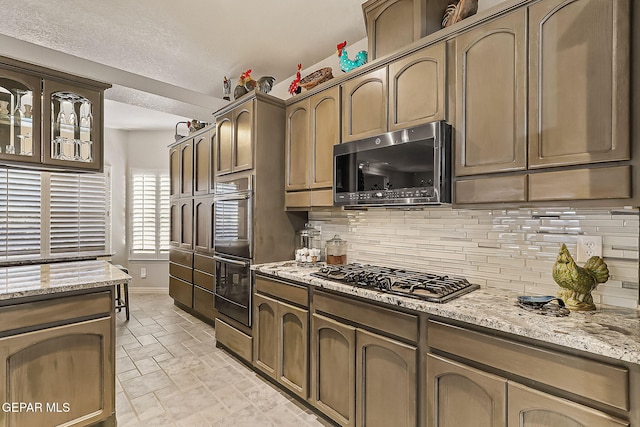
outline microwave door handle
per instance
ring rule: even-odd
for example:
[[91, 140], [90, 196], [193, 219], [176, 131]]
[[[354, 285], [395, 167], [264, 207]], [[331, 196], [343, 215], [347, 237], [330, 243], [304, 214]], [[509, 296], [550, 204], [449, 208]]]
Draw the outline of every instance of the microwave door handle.
[[240, 261], [222, 257], [215, 255], [213, 257], [214, 260], [222, 262], [241, 266], [245, 267], [249, 266], [249, 263], [244, 261]]

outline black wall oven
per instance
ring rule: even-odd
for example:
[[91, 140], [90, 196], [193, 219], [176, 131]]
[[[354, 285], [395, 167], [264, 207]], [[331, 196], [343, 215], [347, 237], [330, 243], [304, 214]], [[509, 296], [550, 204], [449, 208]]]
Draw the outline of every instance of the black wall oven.
[[252, 277], [250, 269], [252, 254], [252, 202], [253, 196], [252, 175], [225, 180], [224, 178], [215, 183], [214, 210], [214, 251], [215, 271], [214, 304], [218, 312], [247, 326], [251, 326], [251, 311]]

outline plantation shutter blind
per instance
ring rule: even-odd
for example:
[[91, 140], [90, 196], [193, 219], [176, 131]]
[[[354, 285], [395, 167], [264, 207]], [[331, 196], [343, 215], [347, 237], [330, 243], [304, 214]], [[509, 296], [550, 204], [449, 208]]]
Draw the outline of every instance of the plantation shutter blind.
[[157, 232], [156, 227], [157, 222], [156, 215], [156, 174], [153, 172], [143, 172], [137, 171], [133, 173], [132, 182], [133, 191], [132, 210], [132, 253], [137, 254], [156, 254], [156, 236]]
[[102, 173], [98, 174], [85, 174], [51, 173], [50, 183], [51, 213], [51, 244], [50, 249], [51, 253], [79, 252], [106, 251], [107, 204], [108, 200], [106, 175]]
[[39, 254], [41, 243], [41, 172], [35, 171], [0, 168], [0, 257], [8, 258], [22, 255]]
[[170, 224], [171, 220], [170, 215], [170, 179], [169, 174], [162, 174], [160, 177], [160, 185], [159, 204], [160, 208], [159, 210], [160, 216], [159, 225], [160, 223], [159, 236], [159, 252], [168, 254], [170, 245]]

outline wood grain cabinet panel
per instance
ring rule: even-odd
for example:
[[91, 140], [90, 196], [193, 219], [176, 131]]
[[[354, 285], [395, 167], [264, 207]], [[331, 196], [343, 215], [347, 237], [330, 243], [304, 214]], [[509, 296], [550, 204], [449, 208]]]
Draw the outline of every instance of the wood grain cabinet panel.
[[456, 66], [455, 81], [455, 173], [458, 176], [526, 169], [526, 77], [527, 73], [526, 24], [526, 11], [522, 9], [478, 27], [457, 37], [454, 44]]
[[343, 117], [342, 130], [342, 142], [348, 142], [387, 132], [387, 68], [385, 67], [367, 73], [342, 83], [342, 113]]
[[358, 329], [356, 333], [357, 346], [356, 351], [356, 426], [371, 427], [379, 426], [384, 427], [393, 425], [402, 426], [416, 426], [418, 421], [417, 388], [417, 348], [386, 337]]
[[254, 365], [259, 369], [272, 378], [276, 379], [278, 351], [278, 333], [277, 322], [278, 302], [268, 297], [256, 294], [254, 297], [254, 307], [255, 312], [254, 319], [254, 330], [256, 331], [253, 342]]
[[487, 427], [506, 427], [507, 380], [502, 378], [428, 353], [427, 358], [427, 407], [428, 419], [427, 426], [432, 427], [455, 427], [464, 426]]
[[596, 426], [601, 427], [612, 427], [631, 426], [628, 422], [613, 417], [609, 415], [591, 408], [535, 390], [519, 384], [509, 381], [508, 388], [509, 405], [508, 410], [508, 426], [513, 427], [582, 427]]
[[181, 249], [192, 250], [193, 248], [193, 199], [181, 199], [178, 204], [179, 212], [179, 233], [180, 241], [179, 245]]
[[233, 110], [221, 116], [216, 118], [216, 142], [215, 146], [216, 154], [214, 157], [215, 161], [215, 175], [220, 175], [232, 172], [232, 158], [233, 136], [234, 132], [233, 125]]
[[286, 169], [285, 191], [308, 189], [310, 176], [310, 146], [309, 115], [310, 101], [307, 97], [306, 99], [290, 105], [286, 109], [286, 149], [285, 153]]
[[356, 329], [352, 327], [313, 313], [312, 322], [311, 378], [312, 382], [311, 401], [318, 409], [342, 426], [355, 426], [355, 379]]
[[253, 168], [253, 101], [249, 101], [233, 111], [234, 117], [234, 126], [233, 161], [232, 168], [234, 172], [245, 170], [249, 170]]
[[179, 148], [180, 156], [180, 197], [188, 197], [193, 195], [194, 176], [193, 173], [193, 140], [189, 140], [180, 144]]
[[211, 234], [210, 228], [212, 224], [211, 217], [212, 212], [211, 205], [214, 203], [212, 197], [202, 197], [198, 198], [194, 198], [193, 205], [193, 226], [194, 230], [193, 235], [193, 248], [195, 252], [204, 253], [209, 253], [211, 244], [210, 240]]
[[170, 176], [170, 197], [179, 197], [180, 193], [180, 145], [177, 145], [170, 148], [169, 158]]
[[445, 75], [446, 63], [446, 46], [444, 42], [428, 47], [408, 56], [389, 64], [389, 130], [396, 130], [431, 122], [445, 119], [445, 101], [446, 79]]
[[308, 398], [308, 369], [309, 365], [308, 338], [308, 325], [309, 321], [308, 310], [299, 308], [280, 302], [278, 305], [278, 336], [279, 340], [278, 377], [279, 382], [304, 399]]
[[[331, 188], [333, 184], [333, 146], [340, 143], [340, 102], [339, 87], [335, 86], [315, 95], [310, 98], [310, 124], [311, 138], [310, 136], [312, 158], [310, 187], [313, 189]], [[329, 206], [333, 205], [331, 200]]]
[[630, 75], [629, 61], [630, 21], [628, 0], [543, 0], [529, 6], [530, 71], [529, 84], [530, 95], [529, 168], [592, 163], [629, 159], [629, 89]]
[[[0, 388], [0, 399], [5, 402], [43, 403], [42, 412], [12, 412], [0, 411], [0, 425], [7, 426], [63, 425], [73, 426], [84, 426], [104, 419], [114, 413], [114, 395], [115, 383], [112, 322], [111, 317], [106, 317], [7, 337], [0, 339], [0, 359], [5, 367], [0, 371], [0, 380], [4, 386]], [[46, 403], [55, 404], [58, 410], [46, 411]], [[65, 402], [68, 406], [65, 412]]]
[[201, 195], [209, 193], [210, 161], [210, 144], [209, 133], [206, 132], [194, 138], [193, 143], [193, 165], [194, 169], [193, 174], [193, 195]]

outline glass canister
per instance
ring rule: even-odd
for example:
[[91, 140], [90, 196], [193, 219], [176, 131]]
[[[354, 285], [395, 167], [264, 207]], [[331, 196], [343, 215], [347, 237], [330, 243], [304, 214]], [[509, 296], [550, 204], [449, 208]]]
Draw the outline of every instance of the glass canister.
[[316, 229], [310, 223], [306, 223], [304, 228], [296, 233], [295, 259], [299, 265], [304, 266], [313, 265], [321, 260], [321, 251], [320, 249], [321, 245], [320, 232]]
[[343, 265], [347, 263], [347, 241], [341, 239], [338, 235], [334, 235], [334, 237], [326, 242], [326, 264], [332, 264]]

